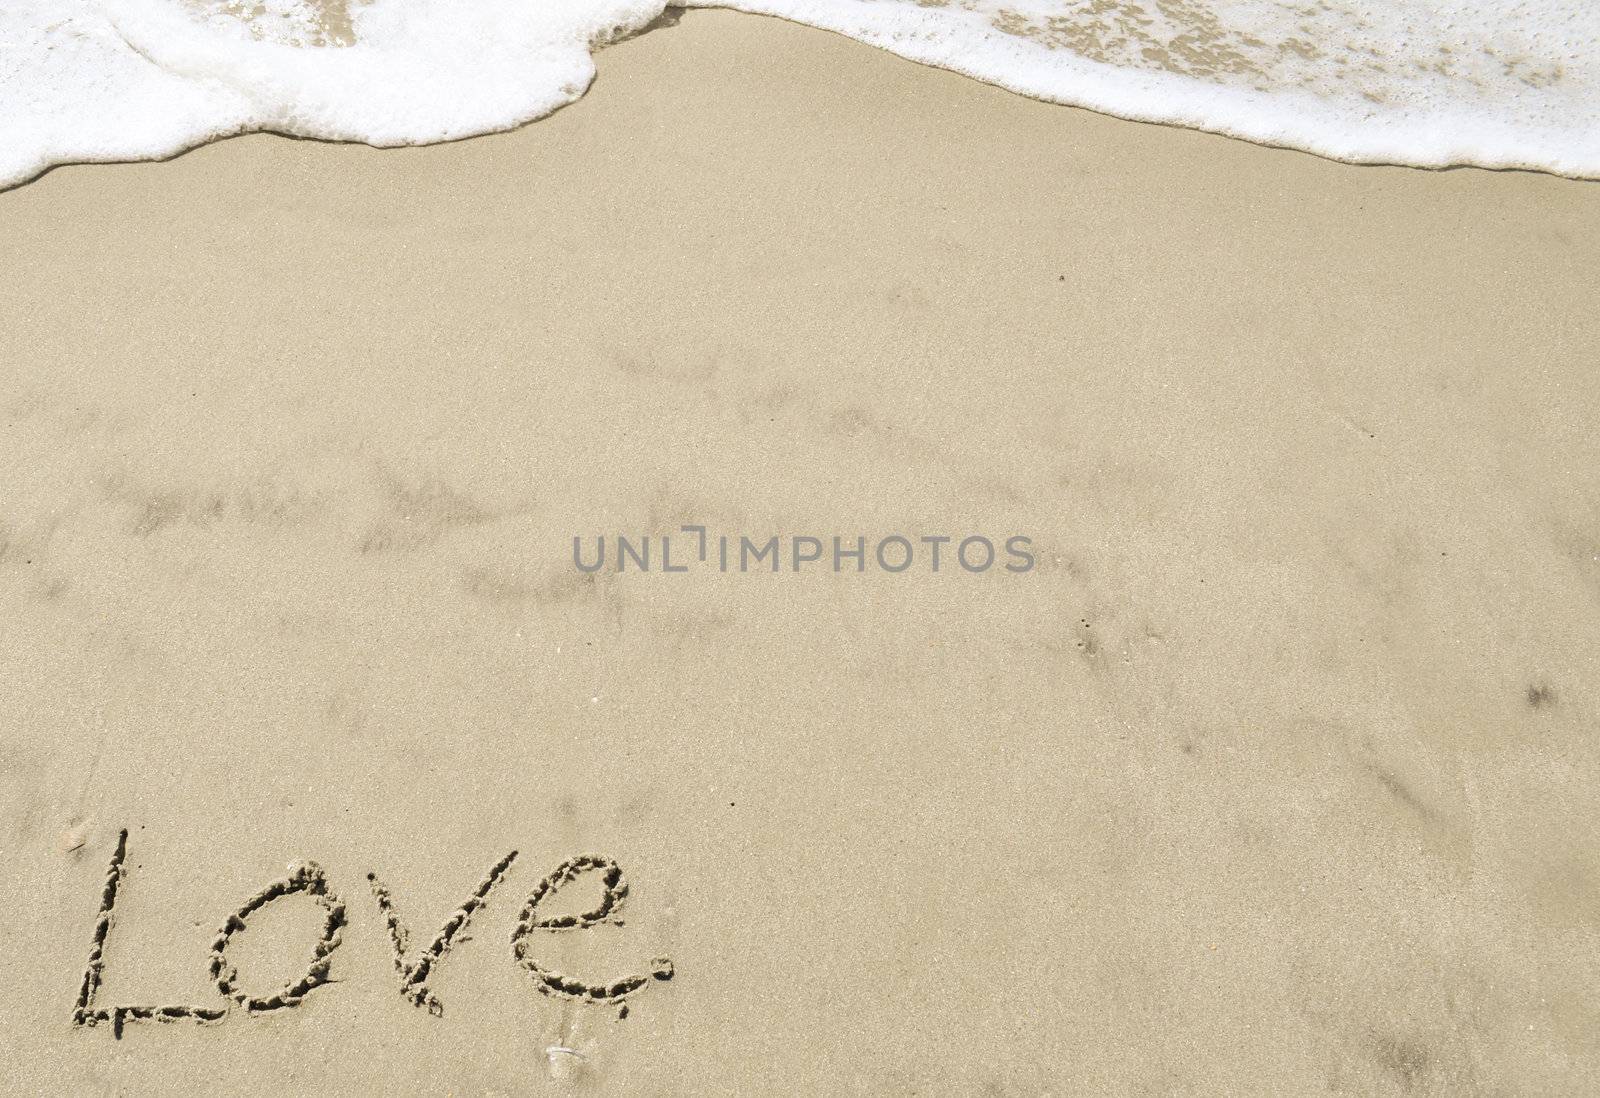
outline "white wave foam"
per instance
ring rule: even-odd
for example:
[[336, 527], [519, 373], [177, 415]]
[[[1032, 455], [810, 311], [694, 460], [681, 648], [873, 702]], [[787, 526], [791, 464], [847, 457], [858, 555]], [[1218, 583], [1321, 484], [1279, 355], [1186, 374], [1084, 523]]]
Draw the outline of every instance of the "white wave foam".
[[[923, 63], [945, 67], [1039, 98], [1138, 119], [1179, 124], [1359, 162], [1528, 168], [1600, 179], [1600, 7], [1589, 0], [688, 0], [688, 6], [738, 8], [831, 29]], [[646, 25], [666, 7], [662, 0], [7, 0], [0, 4], [0, 186], [19, 182], [61, 162], [158, 158], [223, 135], [259, 130], [380, 145], [421, 144], [506, 129], [549, 113], [581, 95], [593, 77], [592, 49]]]
[[688, 0], [692, 3], [769, 14], [837, 31], [920, 62], [951, 69], [1031, 96], [1139, 120], [1176, 124], [1304, 150], [1341, 160], [1435, 167], [1460, 164], [1527, 168], [1580, 177], [1600, 177], [1600, 6], [1589, 0], [897, 0]]
[[24, 180], [59, 162], [158, 158], [223, 135], [256, 130], [388, 146], [437, 142], [509, 128], [547, 114], [581, 95], [593, 77], [592, 48], [642, 27], [662, 11], [660, 0], [580, 0], [531, 4], [514, 0], [375, 0], [367, 3], [317, 0], [7, 0], [0, 4], [0, 185]]

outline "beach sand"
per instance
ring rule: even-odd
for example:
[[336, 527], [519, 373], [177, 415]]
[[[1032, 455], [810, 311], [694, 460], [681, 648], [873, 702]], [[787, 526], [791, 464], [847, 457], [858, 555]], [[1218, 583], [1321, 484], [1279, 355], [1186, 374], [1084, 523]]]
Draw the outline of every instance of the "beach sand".
[[[506, 135], [390, 152], [261, 136], [224, 141], [162, 164], [67, 167], [1, 196], [0, 565], [0, 1072], [9, 1094], [518, 1094], [1575, 1093], [1600, 1088], [1600, 743], [1600, 371], [1600, 186], [1523, 173], [1366, 168], [1038, 103], [818, 31], [734, 13], [696, 12], [601, 52], [591, 93], [551, 118]], [[1033, 569], [757, 572], [576, 570], [573, 537], [682, 535], [683, 524], [736, 535], [1030, 537]], [[112, 1028], [118, 1005], [226, 1006], [207, 966], [229, 913], [309, 859], [345, 910], [329, 977], [294, 1008]], [[252, 995], [302, 974], [332, 898], [297, 893], [252, 914], [224, 951]], [[615, 859], [629, 886], [621, 926], [515, 931], [539, 880], [583, 852]], [[368, 873], [386, 886], [415, 960], [509, 850], [519, 854], [430, 976], [439, 1016], [406, 1001]], [[627, 1009], [543, 994], [512, 941], [583, 983], [644, 976]], [[91, 1027], [73, 1018], [120, 829], [128, 835]], [[598, 902], [597, 872], [563, 894], [571, 913]]]

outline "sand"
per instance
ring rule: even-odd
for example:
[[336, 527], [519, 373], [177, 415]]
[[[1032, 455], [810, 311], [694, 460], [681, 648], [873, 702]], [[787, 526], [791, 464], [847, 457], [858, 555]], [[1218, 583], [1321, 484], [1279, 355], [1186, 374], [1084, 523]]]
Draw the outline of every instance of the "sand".
[[[708, 11], [604, 50], [588, 97], [514, 134], [392, 152], [258, 136], [222, 142], [163, 164], [68, 167], [0, 197], [0, 421], [7, 459], [0, 467], [0, 1072], [8, 1094], [1575, 1093], [1600, 1087], [1600, 836], [1595, 819], [1600, 602], [1599, 186], [1530, 174], [1366, 168], [1037, 103], [817, 31]], [[684, 555], [691, 524], [731, 536], [868, 537], [868, 570], [748, 571], [578, 571], [572, 538], [668, 536]], [[869, 547], [887, 536], [1029, 537], [1034, 568], [884, 572]], [[300, 979], [335, 906], [338, 945], [297, 1006], [251, 1011], [219, 992], [209, 966], [228, 917], [279, 879], [298, 884], [223, 935], [223, 983], [257, 1001]], [[367, 874], [375, 874], [418, 960], [455, 910], [473, 909], [424, 982], [440, 1013], [410, 1002]], [[120, 830], [127, 841], [89, 1026], [73, 1021]], [[562, 930], [532, 924], [599, 905], [610, 858], [628, 891], [600, 925]], [[112, 1020], [120, 1006], [229, 1006], [222, 1022]], [[560, 996], [552, 970], [579, 984], [643, 980], [598, 1004]], [[541, 882], [583, 853], [569, 887], [526, 910]]]

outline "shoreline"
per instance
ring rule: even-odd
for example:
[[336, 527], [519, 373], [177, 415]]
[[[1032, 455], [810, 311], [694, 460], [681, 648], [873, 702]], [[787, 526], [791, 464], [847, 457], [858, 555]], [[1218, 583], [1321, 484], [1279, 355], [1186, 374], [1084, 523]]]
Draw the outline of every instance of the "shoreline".
[[[668, 5], [651, 22], [618, 37], [592, 41], [586, 48], [585, 68], [600, 52], [648, 34], [668, 30], [693, 11], [778, 20], [796, 28], [821, 31], [913, 63], [952, 73], [1037, 102], [1085, 110], [1110, 118], [1219, 135], [1266, 148], [1300, 152], [1346, 165], [1449, 171], [1460, 168], [1533, 173], [1585, 182], [1600, 182], [1600, 168], [1584, 169], [1569, 163], [1575, 155], [1571, 134], [1555, 139], [1550, 150], [1534, 155], [1503, 152], [1487, 157], [1469, 147], [1494, 132], [1502, 143], [1517, 144], [1510, 132], [1518, 128], [1504, 119], [1488, 118], [1445, 120], [1432, 116], [1416, 119], [1370, 116], [1353, 129], [1334, 121], [1350, 104], [1286, 85], [1272, 92], [1232, 83], [1202, 64], [1196, 69], [1210, 76], [1194, 81], [1174, 56], [1152, 69], [1123, 72], [1094, 53], [1111, 48], [1088, 27], [1083, 40], [1060, 52], [1048, 49], [1033, 62], [1076, 56], [1059, 72], [1048, 66], [1026, 78], [1006, 68], [994, 55], [1022, 49], [1022, 42], [1047, 41], [1054, 32], [1032, 24], [1016, 13], [997, 12], [986, 34], [997, 40], [967, 42], [972, 54], [954, 54], [933, 35], [908, 33], [902, 23], [911, 13], [879, 10], [882, 26], [870, 19], [853, 27], [840, 10], [814, 12], [817, 22], [804, 22], [785, 10], [784, 0], [743, 0], [742, 6]], [[162, 163], [216, 142], [256, 134], [383, 148], [427, 147], [511, 132], [545, 119], [582, 98], [592, 82], [592, 73], [580, 79], [568, 99], [568, 88], [527, 115], [463, 135], [384, 139], [340, 136], [296, 129], [305, 122], [277, 125], [269, 121], [243, 122], [159, 155], [99, 156], [59, 160], [36, 172], [0, 186], [0, 194], [29, 184], [58, 167], [145, 162]], [[348, 44], [352, 33], [346, 13], [319, 31]], [[1221, 36], [1211, 47], [1225, 55], [1229, 31], [1220, 23], [1204, 31], [1198, 22], [1191, 32]], [[1245, 33], [1235, 44], [1255, 49], [1266, 45]], [[1435, 149], [1441, 132], [1458, 132], [1454, 142]], [[1281, 46], [1295, 53], [1307, 44], [1292, 37]], [[1523, 74], [1528, 88], [1539, 88], [1531, 69]], [[140, 50], [139, 56], [158, 68], [167, 67]], [[1151, 41], [1145, 53], [1166, 54]], [[943, 3], [921, 6], [926, 17]], [[1372, 104], [1382, 103], [1384, 96], [1367, 93]], [[1441, 75], [1453, 62], [1442, 60], [1437, 64]], [[1088, 72], [1073, 72], [1074, 63], [1088, 65]], [[1517, 63], [1526, 68], [1534, 61], [1522, 57]], [[991, 72], [985, 66], [1000, 65], [1004, 72]], [[1131, 86], [1117, 83], [1124, 78], [1134, 78]], [[1232, 121], [1218, 122], [1217, 110]], [[299, 108], [285, 108], [286, 113], [297, 116]], [[1551, 79], [1560, 80], [1558, 64]], [[1248, 66], [1242, 55], [1233, 61]], [[1182, 111], [1174, 104], [1192, 104]]]
[[[1600, 190], [1533, 173], [1369, 168], [1041, 103], [785, 21], [700, 11], [601, 51], [589, 93], [536, 125], [444, 145], [388, 150], [255, 135], [213, 143], [164, 163], [60, 168], [0, 198], [0, 258], [21, 273], [0, 309], [0, 423], [15, 461], [0, 464], [0, 858], [2, 1059], [17, 1091], [517, 1093], [582, 1089], [670, 1093], [1582, 1092], [1600, 1080], [1600, 924], [1594, 635], [1600, 635], [1600, 319], [1588, 302], [1600, 251]], [[998, 559], [986, 572], [575, 570], [574, 535], [659, 539], [690, 527], [752, 535], [988, 535]], [[72, 1024], [94, 943], [105, 946], [92, 1012], [169, 1002], [227, 1014], [215, 1024]], [[1034, 568], [1005, 573], [1004, 538], [1028, 535]], [[111, 864], [117, 925], [96, 939]], [[240, 1003], [283, 989], [297, 1002], [258, 1013]]]

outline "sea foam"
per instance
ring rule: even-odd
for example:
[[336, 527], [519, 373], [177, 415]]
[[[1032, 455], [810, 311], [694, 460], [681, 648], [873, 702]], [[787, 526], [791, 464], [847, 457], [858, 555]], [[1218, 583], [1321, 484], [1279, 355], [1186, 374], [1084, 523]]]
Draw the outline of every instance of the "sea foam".
[[[923, 63], [948, 68], [1033, 97], [1135, 119], [1183, 125], [1355, 162], [1528, 168], [1582, 178], [1600, 178], [1600, 6], [1589, 0], [690, 0], [686, 6], [730, 7], [826, 28]], [[656, 0], [9, 0], [0, 5], [0, 186], [21, 182], [57, 163], [161, 158], [219, 136], [260, 130], [386, 146], [429, 143], [506, 129], [549, 113], [583, 94], [593, 76], [593, 50], [645, 27], [667, 7]]]

